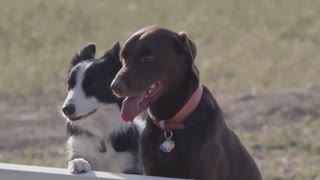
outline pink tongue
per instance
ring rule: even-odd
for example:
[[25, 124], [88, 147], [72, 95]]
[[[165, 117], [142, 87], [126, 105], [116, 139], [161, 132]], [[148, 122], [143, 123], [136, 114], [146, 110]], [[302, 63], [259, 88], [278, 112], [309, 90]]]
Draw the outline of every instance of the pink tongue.
[[135, 117], [139, 115], [140, 111], [139, 104], [141, 101], [143, 97], [143, 95], [141, 96], [131, 97], [127, 97], [123, 102], [121, 112], [121, 116], [123, 120], [127, 122], [131, 121], [132, 122]]

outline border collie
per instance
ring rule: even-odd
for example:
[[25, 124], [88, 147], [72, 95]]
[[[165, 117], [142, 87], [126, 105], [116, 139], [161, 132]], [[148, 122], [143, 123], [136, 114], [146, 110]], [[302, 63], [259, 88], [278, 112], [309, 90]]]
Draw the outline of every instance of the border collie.
[[100, 58], [95, 58], [96, 47], [95, 44], [88, 44], [81, 50], [79, 54], [76, 54], [72, 60], [67, 80], [68, 94], [66, 98], [61, 111], [67, 120], [67, 131], [68, 139], [66, 143], [69, 163], [68, 168], [70, 172], [76, 174], [91, 171], [106, 171], [119, 173], [136, 174], [142, 174], [142, 168], [138, 158], [138, 143], [141, 130], [136, 124], [123, 122], [120, 117], [120, 111], [122, 103], [122, 99], [116, 98], [113, 94], [110, 88], [110, 84], [121, 66], [119, 59], [120, 46], [118, 42]]

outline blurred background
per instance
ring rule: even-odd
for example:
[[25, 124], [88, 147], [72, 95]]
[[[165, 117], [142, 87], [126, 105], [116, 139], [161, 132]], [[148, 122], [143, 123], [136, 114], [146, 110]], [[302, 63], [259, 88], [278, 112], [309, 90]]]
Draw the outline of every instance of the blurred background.
[[65, 128], [65, 121], [59, 113], [59, 108], [63, 103], [66, 93], [65, 78], [71, 57], [89, 42], [96, 42], [99, 56], [118, 39], [122, 45], [130, 35], [141, 28], [154, 24], [161, 24], [175, 31], [187, 31], [197, 45], [198, 52], [196, 63], [200, 70], [202, 83], [207, 85], [222, 107], [228, 124], [239, 136], [256, 161], [265, 179], [320, 179], [320, 28], [320, 0], [222, 0], [197, 1], [193, 0], [132, 1], [64, 0], [47, 1], [41, 0], [0, 0], [0, 162], [61, 167], [66, 167], [64, 143], [66, 139]]

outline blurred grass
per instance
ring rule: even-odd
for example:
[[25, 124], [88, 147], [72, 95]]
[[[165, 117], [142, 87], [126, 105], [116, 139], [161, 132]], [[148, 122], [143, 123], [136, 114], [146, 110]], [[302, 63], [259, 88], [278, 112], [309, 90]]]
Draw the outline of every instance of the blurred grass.
[[48, 147], [38, 148], [33, 148], [23, 149], [18, 151], [12, 152], [5, 152], [0, 154], [0, 162], [3, 163], [23, 164], [27, 165], [44, 166], [55, 167], [66, 168], [67, 166], [66, 155], [63, 146], [52, 146]]
[[38, 0], [22, 1], [16, 0], [6, 1], [2, 0], [0, 8], [0, 63], [0, 97], [2, 101], [18, 104], [29, 102], [51, 103], [62, 97], [65, 89], [63, 84], [66, 69], [72, 55], [88, 42], [96, 42], [100, 53], [110, 47], [114, 41], [119, 40], [123, 43], [134, 32], [140, 28], [158, 23], [178, 31], [186, 30], [197, 44], [198, 50], [198, 56], [196, 61], [201, 71], [201, 79], [216, 94], [231, 94], [235, 95], [254, 90], [279, 89], [306, 86], [319, 83], [318, 73], [320, 69], [319, 55], [320, 31], [320, 1], [310, 0], [303, 1], [297, 0], [267, 0], [257, 1], [253, 0], [195, 1], [191, 0], [181, 1], [103, 1], [65, 0], [49, 1]]
[[256, 161], [260, 164], [260, 169], [265, 180], [266, 179], [295, 179], [308, 180], [320, 178], [319, 168], [320, 158], [320, 144], [318, 141], [320, 138], [320, 132], [318, 131], [320, 124], [318, 117], [313, 117], [309, 115], [306, 115], [296, 122], [292, 122], [281, 115], [275, 114], [268, 118], [272, 119], [274, 120], [262, 121], [258, 118], [256, 119], [263, 127], [255, 131], [239, 130], [237, 132], [241, 140], [245, 145], [247, 147], [251, 147], [251, 153], [256, 157]]
[[[315, 85], [320, 85], [319, 77], [320, 67], [320, 1], [314, 0], [258, 0], [229, 0], [217, 1], [171, 0], [155, 1], [142, 0], [112, 1], [58, 0], [54, 1], [32, 0], [24, 1], [20, 0], [0, 1], [0, 108], [10, 109], [14, 105], [27, 106], [34, 105], [35, 110], [40, 106], [47, 106], [55, 108], [58, 103], [62, 101], [65, 94], [64, 78], [71, 58], [81, 47], [90, 42], [95, 42], [98, 47], [99, 56], [118, 39], [122, 45], [132, 33], [143, 27], [155, 24], [160, 24], [177, 31], [187, 31], [197, 45], [198, 55], [196, 62], [200, 70], [202, 82], [218, 97], [229, 95], [235, 96], [253, 91], [277, 90]], [[318, 119], [306, 116], [302, 122], [293, 124], [284, 122], [278, 126], [273, 126], [256, 137], [256, 132], [237, 131], [239, 135], [247, 147], [253, 147], [264, 150], [261, 158], [266, 161], [270, 161], [261, 168], [265, 179], [313, 179], [319, 177], [319, 159], [320, 147], [317, 141], [320, 137], [317, 130], [320, 125]], [[17, 152], [1, 153], [0, 162], [18, 163], [62, 167], [66, 165], [63, 154], [60, 148], [44, 148], [42, 149], [27, 149]], [[258, 122], [265, 123], [263, 118], [257, 118]], [[274, 116], [281, 121], [284, 117]]]

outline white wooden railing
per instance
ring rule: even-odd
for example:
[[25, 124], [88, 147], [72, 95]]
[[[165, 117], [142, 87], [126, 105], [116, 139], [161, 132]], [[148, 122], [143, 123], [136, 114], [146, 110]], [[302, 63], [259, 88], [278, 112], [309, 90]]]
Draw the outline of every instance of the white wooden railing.
[[179, 179], [169, 178], [158, 177], [144, 176], [132, 175], [112, 173], [102, 172], [95, 172], [97, 171], [82, 174], [78, 175], [74, 175], [68, 172], [67, 169], [36, 166], [19, 165], [13, 164], [6, 164], [0, 163], [0, 180], [103, 180], [101, 179], [108, 180], [177, 180]]

